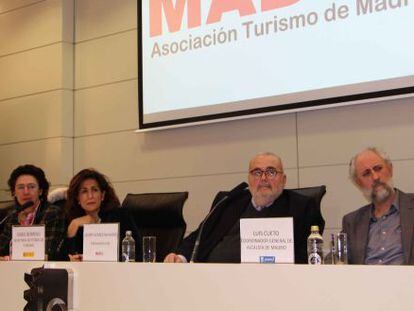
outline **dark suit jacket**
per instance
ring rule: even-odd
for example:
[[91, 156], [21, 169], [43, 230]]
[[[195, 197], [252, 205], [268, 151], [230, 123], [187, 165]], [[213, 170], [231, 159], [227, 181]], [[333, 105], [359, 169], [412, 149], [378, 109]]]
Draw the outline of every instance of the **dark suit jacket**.
[[[322, 232], [324, 227], [324, 220], [321, 215], [320, 211], [313, 199], [288, 190], [284, 190], [280, 197], [269, 207], [269, 212], [268, 217], [293, 217], [294, 229], [294, 241], [295, 263], [307, 263], [307, 238], [310, 233], [310, 225], [319, 225]], [[198, 262], [206, 262], [209, 254], [225, 235], [235, 224], [239, 219], [248, 206], [251, 201], [251, 193], [246, 190], [243, 194], [231, 200], [224, 203], [215, 210], [207, 220], [201, 237], [199, 251], [196, 260]], [[195, 241], [200, 227], [184, 239], [177, 252], [183, 255], [190, 260]], [[222, 197], [223, 193], [219, 193], [214, 200], [213, 207]]]
[[[348, 245], [348, 259], [350, 264], [364, 264], [365, 262], [366, 250], [368, 242], [369, 224], [372, 204], [368, 204], [355, 211], [344, 216], [342, 226], [344, 232], [347, 233]], [[397, 189], [399, 201], [398, 203], [400, 211], [400, 220], [402, 232], [402, 244], [404, 256], [404, 264], [414, 264], [413, 232], [414, 222], [414, 194], [406, 194]]]

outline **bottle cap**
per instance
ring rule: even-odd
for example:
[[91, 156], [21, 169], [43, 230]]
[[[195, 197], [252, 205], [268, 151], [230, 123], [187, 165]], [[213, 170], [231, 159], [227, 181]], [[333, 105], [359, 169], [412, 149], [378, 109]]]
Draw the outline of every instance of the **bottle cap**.
[[311, 227], [311, 231], [318, 231], [319, 233], [319, 226], [315, 225], [312, 225]]
[[126, 233], [126, 235], [131, 235], [133, 233], [129, 230], [127, 230]]

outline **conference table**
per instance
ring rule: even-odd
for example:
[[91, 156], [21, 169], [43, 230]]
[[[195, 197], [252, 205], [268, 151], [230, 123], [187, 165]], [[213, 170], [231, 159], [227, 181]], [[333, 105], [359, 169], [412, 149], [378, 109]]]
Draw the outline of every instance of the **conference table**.
[[23, 278], [25, 273], [36, 267], [63, 268], [73, 271], [74, 293], [74, 310], [122, 310], [155, 311], [159, 310], [178, 311], [195, 310], [204, 311], [285, 310], [295, 311], [314, 310], [322, 311], [361, 310], [413, 310], [414, 286], [414, 266], [377, 266], [325, 265], [319, 266], [275, 264], [180, 264], [147, 263], [49, 262], [18, 262], [0, 262], [0, 276], [1, 310], [22, 310], [26, 303], [22, 294], [28, 287]]

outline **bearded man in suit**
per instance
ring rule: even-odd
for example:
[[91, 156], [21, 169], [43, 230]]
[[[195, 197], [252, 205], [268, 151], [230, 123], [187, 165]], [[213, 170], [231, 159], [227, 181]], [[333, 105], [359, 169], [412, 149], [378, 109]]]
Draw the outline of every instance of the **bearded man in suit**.
[[349, 169], [351, 179], [370, 203], [343, 217], [343, 231], [348, 235], [348, 258], [350, 264], [391, 264], [395, 265], [408, 264], [414, 264], [413, 232], [414, 220], [414, 195], [405, 193], [393, 187], [393, 166], [387, 155], [372, 146], [360, 152], [351, 159]]

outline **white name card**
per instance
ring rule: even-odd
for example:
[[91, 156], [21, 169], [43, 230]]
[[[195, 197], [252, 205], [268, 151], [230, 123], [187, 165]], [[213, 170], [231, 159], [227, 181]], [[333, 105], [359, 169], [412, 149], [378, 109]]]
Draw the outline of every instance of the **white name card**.
[[34, 225], [32, 226], [13, 226], [12, 229], [11, 260], [31, 261], [45, 261], [45, 225]]
[[83, 261], [96, 261], [117, 262], [119, 257], [119, 223], [110, 223], [106, 224], [84, 224], [83, 247]]
[[241, 256], [241, 263], [294, 263], [294, 247], [293, 224], [293, 218], [290, 217], [286, 218], [252, 218], [240, 219]]

